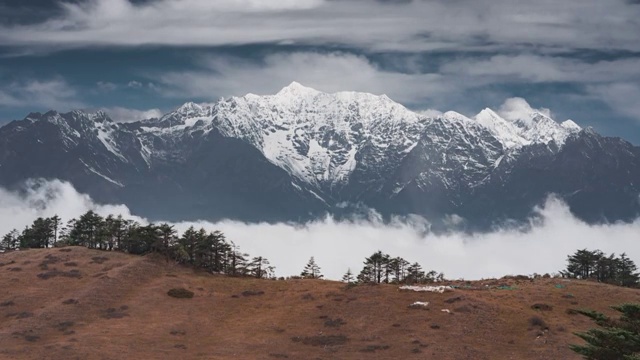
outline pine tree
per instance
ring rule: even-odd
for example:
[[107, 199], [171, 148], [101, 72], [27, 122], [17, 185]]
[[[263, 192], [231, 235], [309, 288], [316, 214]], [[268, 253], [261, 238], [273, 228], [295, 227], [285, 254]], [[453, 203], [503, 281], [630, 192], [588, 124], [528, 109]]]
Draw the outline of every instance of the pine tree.
[[365, 265], [363, 269], [357, 279], [362, 282], [366, 282], [381, 283], [384, 279], [387, 283], [390, 273], [388, 265], [390, 258], [388, 254], [384, 254], [380, 251], [377, 251], [369, 257], [365, 259], [364, 264]]
[[640, 281], [640, 274], [637, 273], [637, 267], [633, 261], [627, 257], [626, 253], [622, 253], [619, 258], [617, 280], [619, 285], [629, 287], [637, 287]]
[[164, 223], [157, 227], [160, 235], [160, 242], [158, 248], [159, 251], [165, 254], [165, 258], [167, 263], [169, 263], [171, 256], [171, 250], [174, 244], [176, 237], [177, 232], [174, 227], [168, 224]]
[[272, 267], [267, 259], [261, 256], [253, 258], [249, 265], [249, 271], [250, 275], [259, 278], [269, 278], [273, 276], [274, 267]]
[[353, 273], [349, 267], [347, 271], [343, 276], [341, 280], [349, 285], [353, 284], [355, 280]]
[[315, 261], [314, 257], [312, 256], [305, 267], [300, 276], [303, 278], [318, 279], [320, 279], [324, 277], [321, 273], [321, 269], [317, 264]]
[[636, 360], [640, 359], [640, 304], [625, 304], [618, 306], [611, 307], [622, 314], [620, 319], [612, 319], [598, 312], [581, 310], [577, 312], [592, 319], [600, 327], [591, 329], [585, 332], [576, 334], [587, 343], [584, 345], [570, 345], [570, 348], [575, 352], [590, 360]]
[[425, 274], [420, 264], [416, 262], [415, 262], [408, 267], [407, 272], [407, 283], [419, 283], [423, 282], [425, 278]]
[[59, 228], [61, 220], [59, 216], [57, 214], [50, 218], [50, 220], [53, 232], [53, 246], [55, 247], [57, 243], [59, 231]]
[[409, 262], [404, 259], [400, 257], [396, 257], [389, 261], [389, 267], [391, 271], [391, 275], [393, 276], [393, 283], [401, 283], [405, 280], [407, 273], [407, 267], [409, 266]]
[[0, 250], [4, 251], [13, 250], [17, 249], [19, 245], [19, 239], [18, 239], [20, 235], [18, 231], [14, 228], [12, 231], [3, 236], [2, 240], [0, 242]]
[[637, 268], [633, 261], [623, 253], [620, 257], [616, 258], [614, 253], [606, 257], [601, 250], [591, 251], [585, 249], [578, 250], [575, 254], [568, 256], [568, 260], [567, 270], [560, 272], [566, 277], [582, 279], [593, 279], [601, 282], [614, 284], [622, 286], [633, 287], [639, 285], [640, 277], [637, 272]]

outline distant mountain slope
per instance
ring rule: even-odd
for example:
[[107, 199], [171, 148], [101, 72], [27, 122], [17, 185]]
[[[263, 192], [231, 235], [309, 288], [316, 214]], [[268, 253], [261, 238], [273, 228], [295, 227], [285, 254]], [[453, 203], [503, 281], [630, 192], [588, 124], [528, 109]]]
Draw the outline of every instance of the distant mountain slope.
[[591, 222], [633, 219], [640, 211], [640, 149], [620, 139], [602, 137], [590, 129], [584, 130], [570, 120], [560, 123], [536, 111], [521, 119], [507, 120], [488, 108], [472, 118], [451, 111], [435, 118], [414, 113], [385, 96], [351, 92], [328, 94], [293, 83], [274, 95], [234, 97], [211, 104], [186, 104], [160, 118], [128, 123], [115, 123], [104, 113], [34, 113], [0, 128], [0, 185], [12, 187], [33, 176], [67, 180], [99, 201], [123, 202], [136, 212], [154, 219], [183, 220], [229, 218], [250, 221], [304, 221], [324, 213], [345, 214], [365, 204], [386, 216], [415, 214], [428, 216], [436, 228], [446, 225], [453, 214], [464, 217], [463, 225], [471, 229], [484, 229], [508, 219], [522, 220], [552, 192], [566, 200], [575, 214]]

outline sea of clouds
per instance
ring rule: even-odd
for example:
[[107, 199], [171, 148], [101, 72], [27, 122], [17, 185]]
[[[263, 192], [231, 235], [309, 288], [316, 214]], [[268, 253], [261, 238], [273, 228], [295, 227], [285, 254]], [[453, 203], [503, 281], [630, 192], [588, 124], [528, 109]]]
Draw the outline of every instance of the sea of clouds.
[[[326, 278], [338, 280], [350, 268], [357, 273], [361, 269], [364, 258], [379, 250], [394, 256], [400, 256], [411, 262], [419, 262], [427, 270], [443, 271], [447, 278], [481, 279], [513, 274], [553, 273], [565, 268], [567, 255], [583, 248], [600, 249], [606, 253], [626, 253], [636, 261], [640, 261], [640, 218], [632, 223], [590, 225], [574, 217], [565, 203], [551, 196], [542, 207], [535, 209], [537, 216], [526, 229], [505, 228], [488, 233], [469, 234], [458, 232], [443, 234], [432, 234], [427, 231], [428, 221], [415, 217], [399, 218], [387, 223], [375, 218], [340, 221], [327, 217], [303, 224], [279, 223], [275, 224], [228, 221], [213, 222], [201, 221], [174, 223], [180, 233], [190, 226], [203, 227], [209, 230], [220, 230], [243, 251], [268, 258], [279, 276], [298, 275], [310, 257], [314, 256]], [[145, 224], [146, 219], [131, 213], [125, 205], [109, 204], [97, 204], [88, 195], [79, 193], [70, 183], [57, 180], [30, 180], [22, 191], [15, 192], [0, 188], [0, 233], [4, 234], [15, 228], [19, 230], [32, 223], [35, 218], [58, 215], [66, 221], [92, 209], [101, 215], [118, 214]]]

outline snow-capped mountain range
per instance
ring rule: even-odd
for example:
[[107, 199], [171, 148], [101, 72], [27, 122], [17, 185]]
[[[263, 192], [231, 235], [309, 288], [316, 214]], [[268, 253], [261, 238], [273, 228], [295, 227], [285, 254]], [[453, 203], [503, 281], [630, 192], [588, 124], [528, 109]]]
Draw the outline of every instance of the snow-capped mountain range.
[[62, 178], [101, 201], [123, 202], [142, 215], [173, 220], [203, 218], [209, 219], [232, 218], [252, 221], [305, 220], [326, 212], [343, 214], [366, 205], [386, 215], [420, 214], [441, 225], [454, 214], [465, 219], [467, 227], [485, 227], [507, 218], [520, 219], [551, 192], [565, 197], [576, 214], [591, 221], [630, 219], [640, 211], [638, 200], [640, 177], [640, 149], [620, 139], [605, 138], [568, 120], [560, 123], [537, 111], [518, 119], [505, 119], [489, 108], [470, 118], [452, 111], [433, 117], [414, 112], [384, 96], [353, 92], [325, 93], [294, 83], [274, 95], [233, 97], [209, 104], [188, 103], [160, 118], [127, 123], [115, 123], [104, 112], [34, 113], [0, 128], [0, 185], [16, 186], [28, 177]]

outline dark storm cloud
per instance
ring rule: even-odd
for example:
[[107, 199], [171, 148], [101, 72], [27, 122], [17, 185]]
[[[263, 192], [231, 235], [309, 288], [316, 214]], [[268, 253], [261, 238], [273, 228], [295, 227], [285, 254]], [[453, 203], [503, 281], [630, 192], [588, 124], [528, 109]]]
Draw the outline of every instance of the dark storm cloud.
[[640, 8], [622, 0], [601, 1], [597, 0], [543, 0], [527, 2], [504, 0], [444, 1], [372, 1], [344, 0], [340, 1], [318, 0], [160, 0], [136, 4], [126, 0], [88, 0], [80, 2], [60, 2], [61, 13], [43, 22], [25, 25], [6, 25], [0, 28], [0, 43], [7, 45], [73, 47], [77, 46], [110, 45], [130, 46], [147, 44], [216, 46], [225, 44], [274, 43], [344, 44], [375, 50], [417, 51], [439, 49], [475, 49], [488, 46], [494, 50], [512, 48], [640, 50], [638, 39]]

